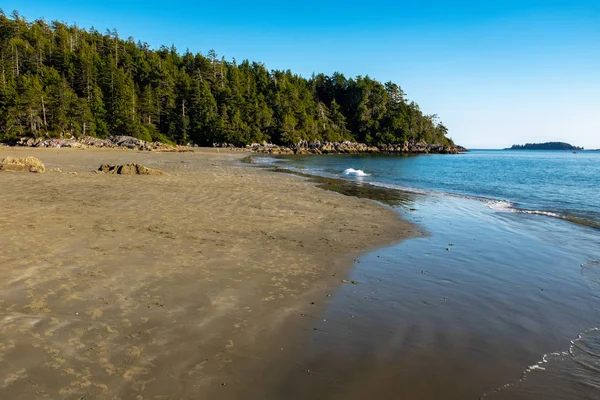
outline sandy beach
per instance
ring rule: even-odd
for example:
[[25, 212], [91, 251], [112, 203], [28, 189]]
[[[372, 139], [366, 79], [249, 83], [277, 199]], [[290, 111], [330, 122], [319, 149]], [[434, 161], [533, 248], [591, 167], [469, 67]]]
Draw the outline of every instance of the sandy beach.
[[[112, 150], [41, 149], [0, 147], [0, 156], [37, 156], [49, 169], [59, 168], [63, 172], [29, 173], [0, 172], [0, 399], [194, 399], [277, 398], [273, 391], [282, 377], [308, 373], [294, 366], [295, 355], [302, 351], [316, 309], [324, 307], [328, 298], [350, 271], [354, 258], [366, 251], [416, 234], [416, 227], [399, 219], [397, 212], [374, 202], [319, 189], [307, 180], [240, 164], [247, 153], [208, 149], [187, 153], [158, 153]], [[162, 176], [120, 176], [93, 173], [102, 164], [118, 164], [136, 162], [168, 173]]]

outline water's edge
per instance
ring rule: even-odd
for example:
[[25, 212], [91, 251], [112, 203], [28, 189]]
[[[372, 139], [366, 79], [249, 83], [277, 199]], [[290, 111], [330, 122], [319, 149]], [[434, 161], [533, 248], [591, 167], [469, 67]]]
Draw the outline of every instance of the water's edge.
[[[251, 156], [246, 158], [244, 162], [275, 172], [288, 174], [309, 180], [322, 189], [333, 191], [345, 195], [369, 199], [394, 208], [399, 208], [403, 211], [412, 211], [416, 199], [433, 194], [483, 202], [490, 208], [497, 211], [510, 211], [510, 212], [562, 220], [574, 223], [584, 229], [599, 229], [600, 225], [589, 221], [570, 218], [546, 211], [516, 209], [510, 202], [473, 196], [468, 196], [426, 191], [421, 192], [405, 190], [403, 188], [345, 179], [321, 176], [279, 166], [267, 165], [258, 165], [254, 163], [253, 158], [266, 156]], [[484, 394], [480, 398], [499, 397], [496, 395], [511, 395], [507, 391], [517, 388], [529, 379], [532, 373], [546, 371], [546, 364], [553, 362], [562, 356], [570, 359], [566, 362], [580, 362], [573, 355], [572, 347], [581, 341], [582, 335], [586, 337], [591, 334], [596, 335], [599, 328], [591, 328], [587, 331], [581, 332], [578, 339], [571, 339], [571, 350], [543, 354], [539, 362], [528, 367], [520, 372], [521, 378], [517, 380], [499, 387]], [[562, 358], [560, 363], [565, 362]]]

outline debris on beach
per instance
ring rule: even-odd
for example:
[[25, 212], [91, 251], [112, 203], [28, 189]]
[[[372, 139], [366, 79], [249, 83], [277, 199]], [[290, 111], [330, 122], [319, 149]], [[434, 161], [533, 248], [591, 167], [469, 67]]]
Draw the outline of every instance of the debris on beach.
[[130, 175], [162, 175], [166, 174], [162, 171], [148, 168], [140, 164], [134, 163], [122, 165], [111, 165], [105, 164], [100, 166], [98, 170], [100, 172], [111, 174]]
[[0, 164], [0, 171], [19, 172], [29, 172], [40, 173], [45, 172], [45, 166], [38, 158], [34, 157], [14, 157], [8, 156], [4, 158]]

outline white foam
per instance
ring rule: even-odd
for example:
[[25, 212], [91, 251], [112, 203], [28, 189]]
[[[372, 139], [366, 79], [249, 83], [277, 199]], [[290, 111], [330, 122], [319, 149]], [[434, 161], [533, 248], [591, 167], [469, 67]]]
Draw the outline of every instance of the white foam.
[[552, 212], [547, 211], [533, 210], [517, 210], [520, 212], [525, 214], [540, 215], [552, 217], [557, 218], [562, 218], [560, 214]]
[[348, 176], [353, 176], [360, 177], [369, 176], [362, 170], [358, 170], [351, 168], [347, 168], [349, 169], [344, 170], [343, 175]]
[[485, 200], [487, 207], [494, 210], [503, 211], [515, 211], [513, 207], [514, 207], [514, 203], [508, 201], [502, 200]]
[[259, 156], [257, 157], [252, 157], [252, 159], [251, 159], [253, 164], [264, 165], [271, 165], [277, 162], [279, 160], [272, 157], [263, 156]]
[[414, 188], [406, 186], [403, 186], [373, 181], [368, 183], [374, 186], [381, 187], [389, 189], [398, 190], [410, 193], [419, 194], [438, 195], [443, 195], [443, 193]]
[[555, 218], [564, 219], [564, 218], [561, 214], [549, 211], [537, 210], [530, 210], [518, 208], [515, 207], [515, 203], [509, 201], [503, 200], [497, 200], [483, 199], [489, 208], [498, 211], [509, 212], [513, 212], [532, 215], [538, 215], [551, 217]]
[[545, 368], [538, 364], [534, 364], [534, 365], [528, 367], [526, 371], [529, 372], [535, 370], [546, 370]]

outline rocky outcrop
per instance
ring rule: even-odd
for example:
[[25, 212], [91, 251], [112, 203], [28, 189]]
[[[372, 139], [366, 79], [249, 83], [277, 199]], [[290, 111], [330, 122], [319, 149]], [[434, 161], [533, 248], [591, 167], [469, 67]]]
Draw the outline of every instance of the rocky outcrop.
[[293, 154], [296, 152], [292, 148], [265, 143], [261, 144], [256, 144], [255, 143], [246, 146], [246, 149], [257, 152], [265, 153], [274, 155], [289, 154]]
[[121, 147], [130, 149], [135, 150], [142, 150], [149, 151], [153, 150], [152, 143], [148, 142], [129, 136], [112, 136], [109, 140], [114, 143], [115, 147]]
[[436, 144], [429, 144], [423, 141], [419, 142], [405, 142], [402, 144], [384, 144], [379, 146], [380, 152], [387, 153], [397, 153], [420, 154], [456, 154], [468, 151], [463, 147], [455, 145], [451, 146]]
[[41, 173], [45, 172], [45, 167], [43, 163], [38, 159], [34, 157], [25, 157], [21, 158], [17, 157], [12, 157], [8, 156], [0, 162], [0, 171], [17, 172], [28, 172]]
[[306, 141], [302, 141], [297, 144], [292, 146], [281, 146], [265, 143], [254, 143], [245, 147], [251, 151], [276, 155], [283, 154], [358, 154], [367, 153], [372, 154], [376, 153], [395, 154], [427, 154], [431, 153], [440, 154], [455, 154], [466, 152], [467, 149], [455, 145], [451, 146], [435, 144], [429, 144], [425, 142], [405, 142], [401, 144], [384, 144], [376, 146], [370, 146], [366, 144], [346, 141], [342, 142], [324, 142], [322, 143], [318, 141], [310, 143]]
[[158, 142], [149, 142], [129, 136], [115, 135], [106, 139], [102, 139], [89, 136], [83, 136], [78, 138], [64, 139], [23, 138], [16, 142], [17, 146], [38, 147], [48, 147], [87, 148], [91, 147], [98, 148], [123, 148], [144, 151], [175, 151], [182, 150], [178, 147]]
[[162, 175], [166, 174], [162, 171], [148, 168], [140, 164], [130, 163], [132, 164], [118, 165], [101, 165], [98, 170], [99, 172], [111, 174], [130, 175]]

